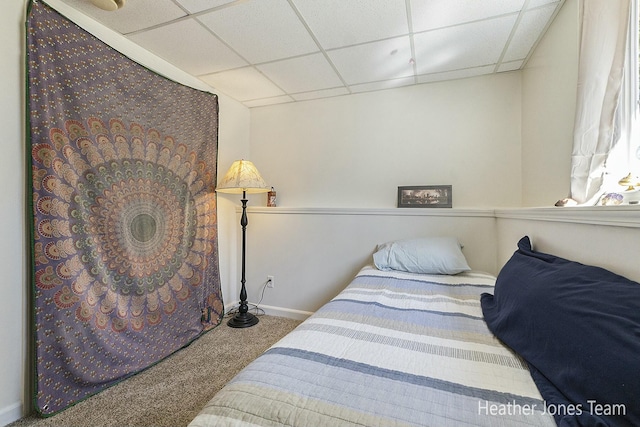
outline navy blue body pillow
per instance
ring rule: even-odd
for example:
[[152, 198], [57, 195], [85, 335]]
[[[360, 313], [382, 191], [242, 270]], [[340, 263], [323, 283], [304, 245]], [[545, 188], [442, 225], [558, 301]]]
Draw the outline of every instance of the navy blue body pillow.
[[528, 236], [519, 241], [517, 250], [499, 273], [493, 295], [485, 293], [480, 298], [485, 321], [494, 335], [515, 351], [528, 363], [532, 377], [558, 426], [640, 426], [640, 284], [601, 268], [582, 264], [555, 256], [533, 251]]

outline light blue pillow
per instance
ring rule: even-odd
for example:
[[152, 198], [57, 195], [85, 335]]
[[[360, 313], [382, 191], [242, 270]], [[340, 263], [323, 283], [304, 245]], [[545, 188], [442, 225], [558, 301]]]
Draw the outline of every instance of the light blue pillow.
[[455, 237], [428, 237], [394, 241], [378, 245], [377, 249], [373, 256], [375, 266], [381, 270], [395, 270], [413, 273], [434, 274], [443, 274], [450, 275], [471, 270], [461, 250], [461, 246]]

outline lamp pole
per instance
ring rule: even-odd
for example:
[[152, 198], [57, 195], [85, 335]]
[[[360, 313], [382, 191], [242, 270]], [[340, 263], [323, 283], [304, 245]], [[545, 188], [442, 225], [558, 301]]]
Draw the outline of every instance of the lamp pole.
[[240, 303], [238, 313], [227, 322], [228, 326], [236, 328], [241, 328], [253, 326], [259, 322], [259, 318], [248, 312], [247, 295], [245, 283], [246, 283], [245, 270], [246, 246], [246, 228], [248, 224], [248, 220], [246, 212], [247, 201], [246, 194], [246, 190], [243, 189], [242, 198], [242, 214], [240, 223], [242, 228], [242, 248], [241, 271], [241, 282]]

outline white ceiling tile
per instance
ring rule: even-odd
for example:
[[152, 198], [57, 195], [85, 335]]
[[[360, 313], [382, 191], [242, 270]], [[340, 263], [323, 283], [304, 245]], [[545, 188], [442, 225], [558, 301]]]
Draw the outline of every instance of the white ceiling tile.
[[312, 91], [322, 89], [331, 88], [344, 85], [322, 53], [318, 53], [305, 56], [264, 64], [256, 67], [287, 93], [292, 93]]
[[468, 68], [497, 63], [503, 50], [516, 19], [516, 15], [511, 15], [454, 27], [451, 27], [422, 33], [414, 35], [415, 57], [418, 74], [427, 74], [444, 71]]
[[413, 26], [413, 31], [418, 32], [460, 24], [488, 18], [506, 14], [519, 12], [524, 3], [524, 0], [411, 0], [411, 15]]
[[329, 49], [409, 34], [406, 12], [405, 0], [308, 0], [293, 0], [294, 5], [296, 6], [309, 27], [320, 43], [325, 49]]
[[227, 4], [234, 2], [236, 0], [175, 0], [191, 13], [197, 13], [202, 11], [211, 9]]
[[349, 85], [404, 77], [413, 76], [413, 66], [410, 62], [411, 58], [411, 50], [409, 36], [400, 37], [326, 52], [342, 77]]
[[209, 13], [200, 16], [199, 19], [241, 55], [253, 63], [261, 63], [319, 51], [317, 46], [286, 0], [249, 0]]
[[289, 96], [279, 96], [277, 97], [266, 98], [254, 100], [244, 102], [243, 104], [249, 108], [256, 107], [271, 105], [286, 103], [295, 101]]
[[114, 30], [124, 34], [136, 31], [173, 20], [187, 15], [184, 11], [177, 6], [172, 0], [141, 0], [127, 1], [124, 8], [111, 12], [102, 10], [94, 6], [88, 0], [65, 0], [66, 3], [83, 12], [97, 21]]
[[330, 97], [345, 95], [349, 94], [349, 92], [344, 86], [339, 88], [328, 89], [322, 90], [302, 93], [291, 95], [297, 101], [316, 99]]
[[417, 76], [417, 83], [427, 83], [448, 80], [452, 80], [490, 74], [493, 72], [494, 67], [492, 64], [488, 66], [478, 67], [452, 71]]
[[497, 70], [497, 72], [501, 72], [512, 71], [520, 69], [524, 63], [524, 60], [516, 60], [518, 61], [505, 62], [500, 64]]
[[182, 69], [194, 75], [200, 75], [245, 66], [246, 62], [193, 19], [188, 19], [150, 30], [137, 33], [128, 37], [129, 39]]
[[256, 99], [272, 97], [284, 95], [283, 91], [276, 86], [258, 71], [252, 67], [246, 67], [237, 69], [225, 71], [199, 77], [208, 84], [237, 100], [242, 101], [247, 101]]
[[532, 48], [542, 33], [548, 22], [555, 10], [555, 5], [551, 5], [536, 9], [525, 12], [520, 22], [510, 43], [503, 61], [511, 61], [526, 58]]

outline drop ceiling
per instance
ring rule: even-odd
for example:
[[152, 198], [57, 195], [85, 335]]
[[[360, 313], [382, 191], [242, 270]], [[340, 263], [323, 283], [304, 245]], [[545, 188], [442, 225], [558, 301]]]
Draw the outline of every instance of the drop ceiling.
[[196, 76], [217, 90], [251, 107], [329, 97], [516, 70], [523, 66], [565, 0], [127, 0], [124, 8], [109, 13], [93, 6], [90, 0], [61, 0], [190, 74]]

